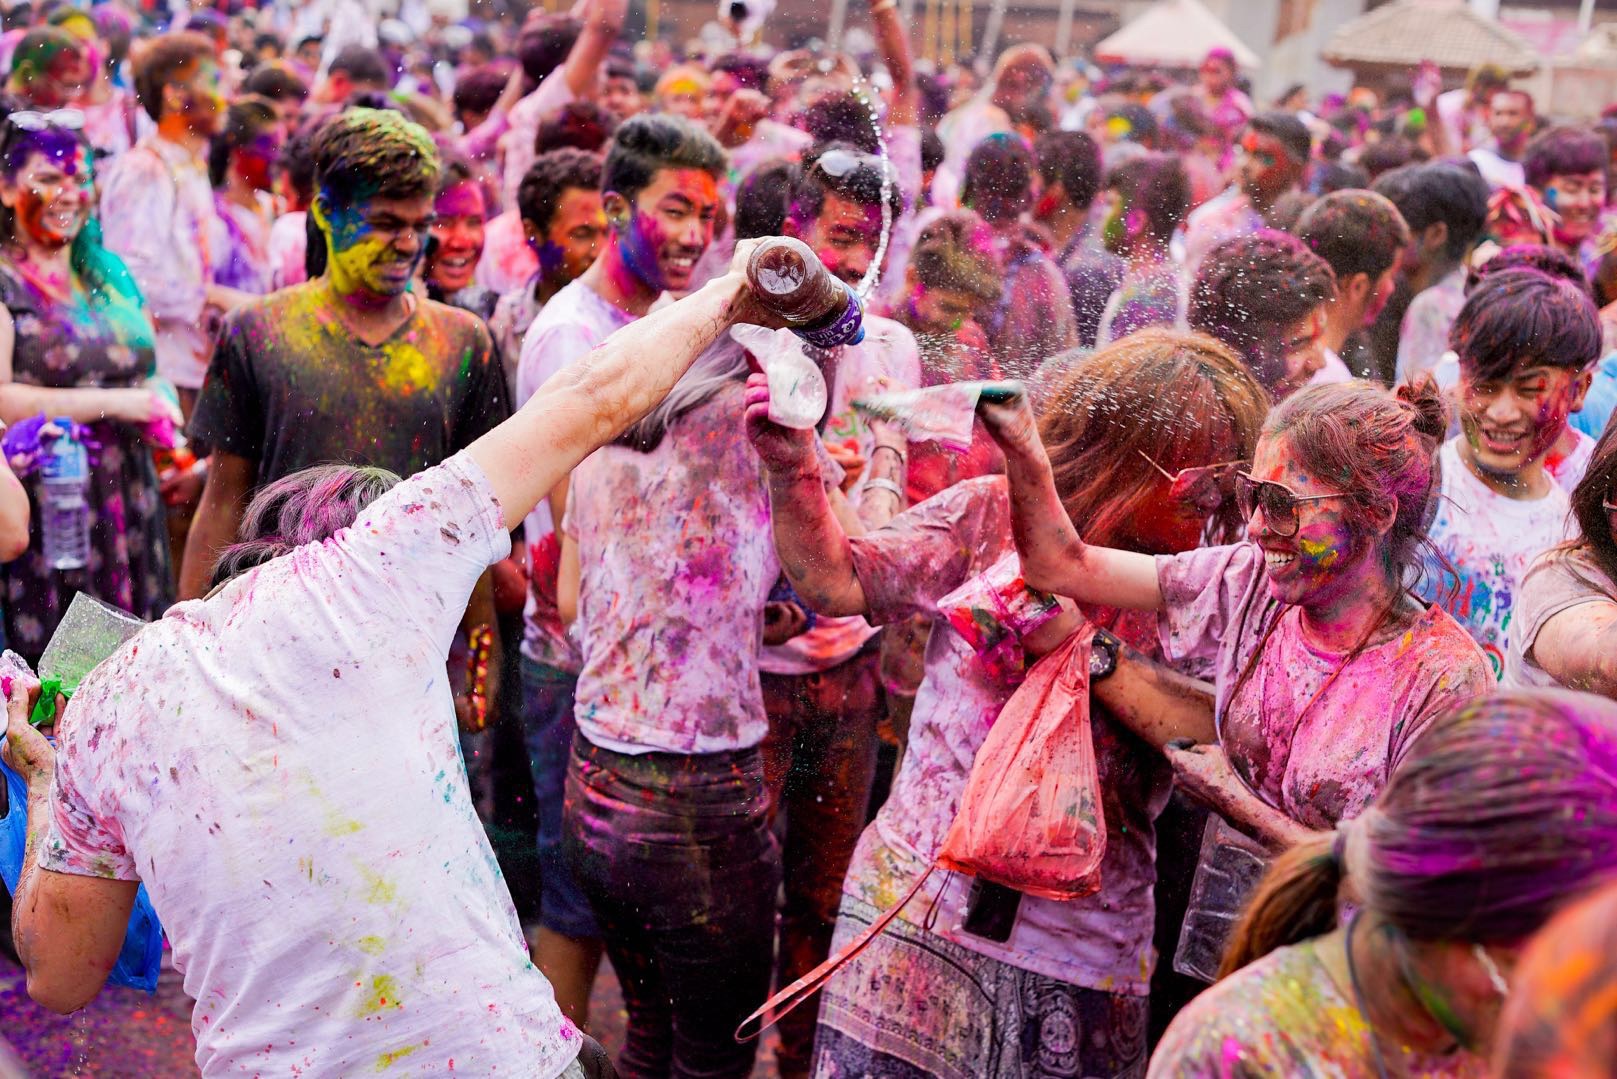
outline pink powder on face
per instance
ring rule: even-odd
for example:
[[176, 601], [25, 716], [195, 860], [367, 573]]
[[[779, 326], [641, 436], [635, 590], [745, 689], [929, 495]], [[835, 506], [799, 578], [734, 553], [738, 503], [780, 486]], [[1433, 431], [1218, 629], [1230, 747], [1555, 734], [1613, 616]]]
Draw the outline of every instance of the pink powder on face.
[[436, 198], [434, 208], [439, 217], [470, 217], [480, 220], [484, 219], [486, 212], [485, 202], [481, 188], [475, 181], [468, 180], [451, 186]]

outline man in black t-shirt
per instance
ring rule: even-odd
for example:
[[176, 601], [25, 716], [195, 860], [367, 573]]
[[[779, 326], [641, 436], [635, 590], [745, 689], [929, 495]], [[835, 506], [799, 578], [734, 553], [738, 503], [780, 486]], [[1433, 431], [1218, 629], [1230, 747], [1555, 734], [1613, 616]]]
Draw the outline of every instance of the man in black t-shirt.
[[440, 161], [426, 131], [395, 113], [355, 108], [329, 121], [314, 139], [318, 193], [310, 212], [326, 240], [326, 270], [313, 280], [244, 305], [224, 323], [191, 428], [194, 437], [213, 451], [201, 506], [187, 544], [180, 583], [181, 599], [205, 593], [217, 551], [235, 541], [244, 504], [255, 489], [308, 466], [329, 462], [373, 465], [407, 476], [443, 461], [509, 416], [510, 406], [504, 376], [485, 325], [472, 314], [427, 300], [410, 290], [432, 217]]

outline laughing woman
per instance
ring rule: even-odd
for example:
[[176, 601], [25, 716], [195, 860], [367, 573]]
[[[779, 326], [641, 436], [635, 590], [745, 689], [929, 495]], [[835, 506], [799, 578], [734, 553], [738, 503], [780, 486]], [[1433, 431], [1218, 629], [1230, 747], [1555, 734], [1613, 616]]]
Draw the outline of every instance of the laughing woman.
[[1158, 611], [1160, 637], [1170, 660], [1211, 659], [1215, 670], [1217, 744], [1170, 753], [1181, 782], [1241, 831], [1276, 850], [1359, 814], [1386, 782], [1414, 740], [1436, 717], [1489, 689], [1489, 665], [1464, 631], [1438, 605], [1422, 606], [1407, 591], [1424, 537], [1422, 524], [1433, 489], [1433, 457], [1447, 425], [1437, 387], [1430, 382], [1393, 393], [1361, 381], [1314, 387], [1290, 397], [1270, 414], [1249, 471], [1237, 477], [1236, 494], [1246, 525], [1246, 542], [1156, 557], [1084, 543], [1063, 509], [1026, 404], [984, 406], [984, 418], [1007, 454], [1017, 543], [1028, 583], [1088, 603]]
[[[101, 246], [98, 223], [92, 217], [95, 193], [88, 150], [79, 133], [83, 120], [75, 112], [13, 113], [0, 127], [0, 420], [10, 423], [43, 413], [88, 424], [100, 448], [93, 456], [88, 488], [92, 544], [86, 568], [55, 572], [44, 563], [37, 511], [28, 554], [4, 568], [6, 629], [10, 646], [36, 664], [75, 590], [82, 591], [146, 619], [158, 617], [173, 599], [168, 539], [152, 456], [141, 436], [145, 426], [163, 417], [178, 421], [178, 410], [144, 383], [156, 373], [153, 330], [134, 282], [121, 260]], [[28, 485], [37, 505], [38, 479]]]

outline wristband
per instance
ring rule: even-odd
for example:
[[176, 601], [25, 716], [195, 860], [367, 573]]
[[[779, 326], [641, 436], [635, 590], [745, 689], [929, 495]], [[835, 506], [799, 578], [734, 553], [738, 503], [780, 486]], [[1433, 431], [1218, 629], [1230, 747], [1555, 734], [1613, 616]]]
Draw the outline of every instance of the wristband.
[[872, 489], [887, 492], [895, 496], [902, 506], [906, 497], [904, 492], [895, 481], [883, 478], [871, 478], [866, 480], [864, 485], [865, 489]]
[[894, 454], [898, 461], [900, 467], [903, 468], [907, 466], [907, 456], [905, 452], [892, 445], [886, 444], [878, 444], [871, 450], [871, 457], [873, 462], [875, 454], [880, 451], [885, 450]]

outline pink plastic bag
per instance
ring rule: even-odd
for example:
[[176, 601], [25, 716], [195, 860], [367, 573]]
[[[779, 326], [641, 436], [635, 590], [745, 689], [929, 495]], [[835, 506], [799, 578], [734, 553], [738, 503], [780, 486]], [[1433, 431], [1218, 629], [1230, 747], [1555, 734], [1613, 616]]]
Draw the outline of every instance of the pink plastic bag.
[[934, 863], [895, 904], [837, 954], [768, 1000], [736, 1029], [737, 1041], [750, 1040], [817, 992], [832, 974], [879, 935], [939, 868], [967, 873], [1039, 897], [1065, 901], [1093, 894], [1100, 888], [1099, 867], [1107, 844], [1089, 714], [1089, 659], [1094, 627], [1086, 623], [1039, 661], [1007, 702], [975, 756], [956, 817]]
[[1037, 662], [1003, 708], [976, 755], [958, 810], [937, 858], [938, 865], [1047, 899], [1070, 900], [1093, 894], [1100, 888], [1099, 866], [1105, 851], [1106, 839], [1089, 713], [1089, 662], [1093, 627], [1086, 624]]

